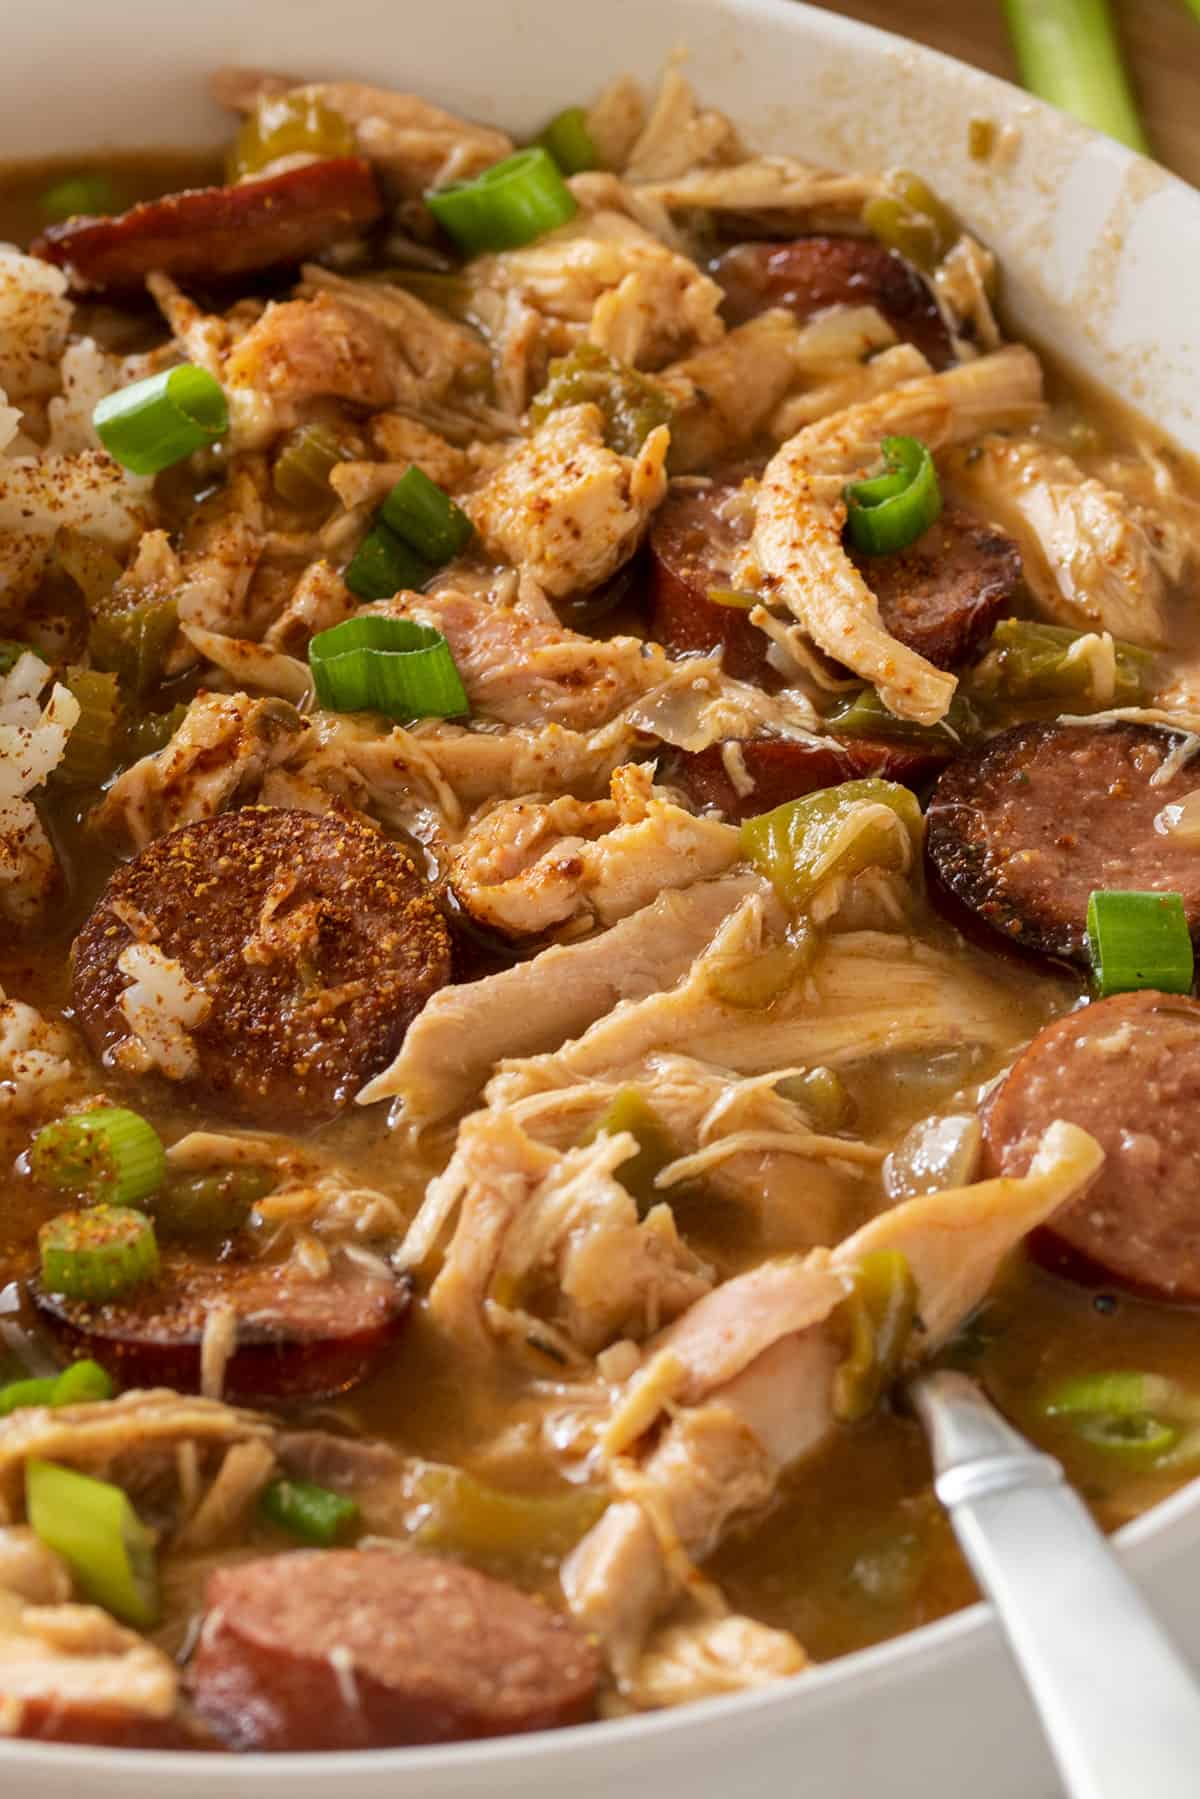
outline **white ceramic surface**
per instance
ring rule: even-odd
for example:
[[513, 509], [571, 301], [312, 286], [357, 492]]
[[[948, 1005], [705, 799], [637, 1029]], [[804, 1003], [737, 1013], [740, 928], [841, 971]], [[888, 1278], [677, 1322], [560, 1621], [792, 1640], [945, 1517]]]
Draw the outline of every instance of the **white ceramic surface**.
[[[369, 0], [42, 0], [23, 7], [10, 0], [0, 11], [0, 156], [150, 144], [191, 146], [216, 140], [223, 122], [205, 98], [204, 75], [217, 64], [236, 61], [307, 75], [340, 74], [405, 86], [521, 132], [626, 68], [651, 81], [666, 56], [683, 49], [701, 94], [732, 113], [754, 143], [847, 166], [901, 163], [923, 172], [1001, 254], [1014, 321], [1120, 392], [1200, 453], [1200, 336], [1193, 275], [1200, 262], [1200, 194], [996, 81], [899, 40], [786, 0], [448, 0], [421, 5]], [[1047, 1799], [1057, 1789], [1029, 1710], [988, 1614], [979, 1606], [909, 1637], [822, 1668], [785, 1687], [619, 1724], [453, 1749], [252, 1761], [11, 1746], [0, 1749], [0, 1793], [7, 1799], [255, 1799], [329, 1799], [595, 1799], [618, 1793], [678, 1799]], [[1200, 1493], [1183, 1493], [1123, 1533], [1124, 1551], [1179, 1640], [1200, 1658]], [[965, 158], [967, 122], [980, 115], [1019, 127], [1020, 151], [1003, 175]]]

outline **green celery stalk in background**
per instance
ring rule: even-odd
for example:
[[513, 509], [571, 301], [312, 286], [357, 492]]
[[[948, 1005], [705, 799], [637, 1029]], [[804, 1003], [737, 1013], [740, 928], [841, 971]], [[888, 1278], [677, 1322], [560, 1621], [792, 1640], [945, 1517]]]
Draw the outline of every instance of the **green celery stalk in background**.
[[[1005, 10], [1023, 84], [1033, 93], [1136, 150], [1150, 152], [1118, 44], [1108, 0], [1005, 0]], [[1189, 4], [1200, 13], [1200, 0], [1189, 0]]]

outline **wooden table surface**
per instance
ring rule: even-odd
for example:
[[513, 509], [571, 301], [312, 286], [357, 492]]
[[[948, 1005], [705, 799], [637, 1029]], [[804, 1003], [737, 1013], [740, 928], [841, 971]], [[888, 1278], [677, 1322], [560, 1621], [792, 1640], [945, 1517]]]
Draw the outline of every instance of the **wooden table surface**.
[[[1114, 8], [1151, 141], [1160, 161], [1200, 187], [1200, 25], [1182, 0], [1114, 0]], [[1008, 43], [1001, 0], [817, 0], [831, 9], [907, 36], [1013, 80], [1016, 70]]]

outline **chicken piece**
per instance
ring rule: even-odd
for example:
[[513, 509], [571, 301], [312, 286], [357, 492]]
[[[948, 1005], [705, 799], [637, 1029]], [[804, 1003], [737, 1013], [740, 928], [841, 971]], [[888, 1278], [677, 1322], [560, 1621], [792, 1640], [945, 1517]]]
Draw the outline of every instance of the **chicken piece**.
[[631, 182], [663, 181], [707, 165], [736, 163], [745, 154], [732, 121], [717, 110], [701, 108], [690, 85], [676, 67], [666, 68], [651, 113], [630, 151], [623, 171]]
[[311, 672], [306, 662], [258, 643], [205, 630], [195, 624], [183, 623], [182, 635], [210, 663], [228, 676], [237, 689], [266, 693], [299, 706], [306, 705], [312, 700], [314, 691]]
[[617, 77], [605, 88], [587, 110], [587, 130], [596, 149], [601, 169], [621, 171], [626, 167], [632, 149], [644, 130], [646, 115], [639, 84], [633, 76], [626, 74]]
[[786, 398], [767, 423], [767, 434], [774, 442], [780, 442], [819, 420], [872, 400], [902, 384], [930, 374], [932, 370], [928, 359], [913, 344], [901, 343], [882, 350], [868, 360], [831, 370], [827, 377]]
[[130, 1741], [140, 1726], [150, 1743], [156, 1724], [162, 1729], [164, 1744], [178, 1698], [178, 1674], [173, 1661], [163, 1652], [95, 1606], [56, 1602], [27, 1604], [12, 1593], [0, 1592], [0, 1701], [4, 1706], [0, 1734], [41, 1736], [48, 1720], [77, 1714], [84, 1718], [126, 1720]]
[[212, 86], [217, 102], [239, 112], [252, 113], [259, 101], [287, 94], [298, 101], [316, 103], [341, 115], [354, 129], [358, 151], [378, 165], [394, 195], [419, 199], [427, 188], [470, 177], [513, 152], [512, 140], [499, 130], [464, 120], [418, 97], [352, 81], [297, 84], [290, 78], [249, 69], [223, 68], [213, 77]]
[[[177, 560], [163, 533], [154, 533], [148, 564], [139, 556], [146, 597], [174, 590], [181, 622], [219, 633], [248, 634], [255, 621], [251, 590], [264, 548], [266, 517], [257, 468], [243, 465], [234, 467], [228, 482], [193, 512], [185, 528]], [[184, 643], [185, 657], [194, 660]]]
[[[670, 666], [662, 648], [629, 635], [597, 639], [533, 616], [522, 607], [498, 604], [452, 587], [432, 593], [403, 595], [380, 603], [373, 610], [426, 623], [441, 631], [448, 639], [474, 714], [512, 724], [557, 724], [585, 732], [605, 724], [634, 700], [668, 677]], [[525, 791], [537, 791], [536, 781]]]
[[1000, 347], [1002, 339], [992, 306], [992, 296], [996, 293], [996, 256], [965, 231], [958, 237], [933, 273], [934, 287], [943, 309], [955, 324], [959, 335], [977, 350], [991, 351]]
[[[832, 217], [840, 217], [843, 230], [848, 220], [856, 220], [865, 202], [882, 191], [881, 177], [821, 170], [786, 156], [756, 156], [730, 165], [685, 169], [674, 175], [638, 182], [638, 192], [669, 210], [708, 209], [742, 214], [774, 214], [773, 229], [783, 231], [785, 220], [794, 220], [798, 227], [813, 229]], [[630, 169], [626, 178], [636, 179]]]
[[[547, 361], [586, 338], [630, 366], [653, 369], [694, 348], [717, 341], [725, 332], [719, 316], [723, 290], [691, 258], [668, 246], [627, 213], [603, 204], [596, 210], [583, 209], [570, 223], [524, 247], [474, 261], [469, 267], [473, 309], [497, 344], [499, 389], [512, 411], [520, 412], [544, 377]], [[608, 199], [607, 187], [597, 194]]]
[[322, 559], [308, 565], [297, 582], [286, 604], [264, 633], [264, 647], [291, 655], [303, 654], [313, 636], [342, 622], [358, 610], [358, 602], [328, 561]]
[[402, 413], [384, 412], [376, 415], [369, 421], [368, 432], [372, 444], [378, 454], [390, 462], [417, 465], [435, 482], [449, 492], [456, 492], [471, 480], [472, 462], [467, 453], [451, 444], [441, 435]]
[[671, 472], [682, 473], [705, 467], [724, 455], [731, 455], [754, 440], [794, 384], [801, 365], [798, 345], [804, 334], [791, 313], [772, 308], [730, 331], [724, 338], [665, 371], [663, 380], [677, 407], [671, 422]]
[[51, 673], [45, 661], [26, 651], [0, 680], [0, 913], [11, 922], [29, 924], [40, 914], [60, 878], [57, 857], [29, 795], [39, 788], [60, 762], [66, 750], [68, 739], [80, 716], [80, 704], [67, 688], [56, 682], [42, 699]]
[[426, 1228], [411, 1230], [397, 1258], [403, 1267], [418, 1249], [428, 1250], [430, 1220], [444, 1228], [457, 1213], [457, 1225], [429, 1297], [430, 1316], [461, 1345], [484, 1349], [501, 1320], [494, 1314], [509, 1312], [526, 1290], [536, 1290], [543, 1304], [548, 1283], [554, 1295], [548, 1323], [572, 1345], [590, 1355], [618, 1338], [643, 1338], [697, 1300], [711, 1286], [711, 1273], [680, 1241], [668, 1206], [656, 1206], [640, 1221], [635, 1200], [619, 1180], [619, 1165], [637, 1152], [636, 1140], [626, 1132], [562, 1152], [540, 1143], [509, 1116], [486, 1109], [463, 1121], [449, 1167], [430, 1184]]
[[487, 551], [529, 574], [547, 594], [557, 597], [596, 586], [613, 574], [635, 550], [654, 510], [666, 494], [665, 461], [670, 439], [665, 425], [650, 432], [636, 458], [625, 457], [605, 447], [603, 414], [595, 404], [583, 404], [554, 411], [531, 439], [512, 452], [465, 505]]
[[[642, 1437], [654, 1419], [636, 1406], [635, 1391], [643, 1381], [671, 1407], [671, 1421], [622, 1483], [630, 1496], [609, 1510], [562, 1566], [563, 1587], [575, 1619], [600, 1638], [621, 1688], [636, 1692], [638, 1660], [647, 1629], [685, 1583], [691, 1563], [709, 1556], [733, 1518], [766, 1503], [783, 1469], [814, 1449], [833, 1425], [832, 1377], [844, 1350], [829, 1322], [862, 1256], [884, 1247], [905, 1254], [917, 1285], [919, 1320], [910, 1354], [916, 1360], [937, 1348], [987, 1292], [1003, 1259], [1029, 1231], [1087, 1189], [1103, 1162], [1103, 1152], [1079, 1127], [1060, 1122], [1045, 1131], [1028, 1175], [990, 1181], [909, 1200], [867, 1225], [835, 1250], [760, 1268], [710, 1294], [651, 1345], [616, 1404], [634, 1413]], [[671, 1378], [665, 1385], [655, 1370], [664, 1366]]]
[[784, 917], [765, 883], [743, 889], [744, 899], [673, 987], [665, 981], [644, 997], [597, 1018], [582, 1035], [536, 1063], [551, 1084], [608, 1078], [652, 1053], [677, 1049], [730, 1071], [750, 1075], [796, 1066], [855, 1067], [887, 1054], [931, 1053], [940, 1048], [973, 1046], [980, 1064], [1007, 1042], [1011, 1030], [1006, 985], [983, 974], [967, 974], [960, 959], [899, 933], [852, 931], [830, 936], [809, 964], [802, 953], [787, 954]]
[[158, 1506], [162, 1504], [161, 1483], [178, 1485], [181, 1475], [176, 1452], [180, 1444], [195, 1443], [198, 1453], [210, 1450], [222, 1455], [229, 1444], [249, 1440], [272, 1441], [273, 1427], [269, 1420], [213, 1400], [183, 1396], [171, 1390], [128, 1390], [113, 1400], [53, 1408], [43, 1406], [23, 1408], [0, 1421], [0, 1524], [20, 1517], [23, 1505], [25, 1463], [32, 1457], [56, 1461], [127, 1487], [134, 1499], [140, 1493], [154, 1492]]
[[44, 399], [58, 386], [59, 364], [71, 326], [73, 307], [67, 294], [68, 284], [65, 274], [40, 259], [23, 254], [10, 245], [0, 244], [0, 386], [16, 404]]
[[721, 1613], [667, 1625], [654, 1634], [640, 1657], [635, 1676], [626, 1693], [627, 1702], [636, 1710], [653, 1710], [760, 1687], [803, 1672], [810, 1664], [806, 1653], [791, 1634], [743, 1616]]
[[6, 1596], [13, 1595], [35, 1605], [61, 1604], [72, 1599], [73, 1587], [70, 1571], [61, 1557], [39, 1539], [29, 1526], [0, 1526], [0, 1593]]
[[946, 480], [965, 502], [1011, 535], [1020, 547], [1025, 579], [1034, 594], [1040, 613], [1054, 622], [1084, 631], [1107, 631], [1119, 639], [1152, 648], [1162, 648], [1169, 639], [1164, 573], [1150, 513], [1140, 520], [1127, 500], [1095, 478], [1088, 478], [1069, 455], [1027, 438], [995, 437], [947, 459]]
[[625, 1000], [639, 1000], [679, 979], [725, 917], [762, 884], [757, 876], [730, 876], [667, 894], [604, 933], [580, 944], [550, 947], [531, 960], [478, 981], [441, 989], [415, 1020], [395, 1061], [357, 1095], [360, 1105], [398, 1097], [400, 1121], [416, 1130], [454, 1112], [476, 1097], [498, 1059], [553, 1049]]
[[801, 632], [827, 654], [876, 686], [884, 703], [899, 716], [930, 724], [946, 715], [957, 681], [893, 638], [883, 626], [875, 597], [841, 542], [847, 509], [841, 493], [846, 482], [866, 474], [885, 434], [913, 435], [935, 451], [973, 440], [987, 429], [1027, 424], [1041, 408], [1041, 372], [1036, 356], [1016, 345], [945, 372], [909, 382], [869, 402], [806, 427], [782, 447], [769, 464], [760, 485], [751, 553], [757, 577], [747, 574], [747, 585], [763, 587], [790, 610]]
[[61, 1105], [69, 1089], [78, 1084], [79, 1077], [73, 1061], [74, 1042], [63, 1026], [44, 1018], [33, 1006], [19, 1000], [5, 999], [0, 994], [0, 1117], [27, 1118], [49, 1114]]
[[605, 927], [650, 903], [659, 892], [724, 873], [740, 855], [738, 829], [694, 816], [654, 789], [651, 769], [629, 763], [613, 773], [609, 800], [585, 802], [566, 796], [549, 802], [505, 801], [478, 819], [454, 855], [450, 876], [459, 900], [479, 922], [513, 936], [536, 934], [581, 916]]
[[177, 731], [163, 749], [141, 759], [119, 775], [91, 815], [91, 823], [106, 836], [116, 838], [136, 853], [167, 831], [218, 814], [236, 801], [253, 799], [267, 771], [298, 753], [299, 742], [308, 727], [291, 706], [275, 699], [252, 699], [244, 694], [226, 696], [202, 692], [192, 701]]
[[820, 725], [820, 717], [809, 698], [799, 688], [783, 689], [773, 694], [750, 682], [736, 680], [723, 673], [720, 655], [681, 657], [669, 667], [664, 679], [628, 707], [624, 717], [639, 731], [690, 754], [727, 740], [765, 736], [806, 740]]

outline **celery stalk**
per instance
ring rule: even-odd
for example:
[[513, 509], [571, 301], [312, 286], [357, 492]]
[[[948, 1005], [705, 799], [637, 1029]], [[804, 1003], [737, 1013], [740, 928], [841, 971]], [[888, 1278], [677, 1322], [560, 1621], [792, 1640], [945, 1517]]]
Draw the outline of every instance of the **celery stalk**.
[[1033, 93], [1136, 150], [1148, 153], [1149, 147], [1128, 80], [1107, 0], [1005, 0], [1005, 10], [1022, 82]]

